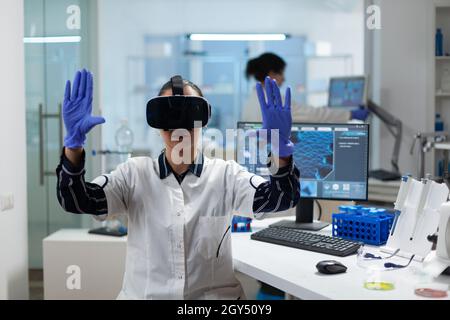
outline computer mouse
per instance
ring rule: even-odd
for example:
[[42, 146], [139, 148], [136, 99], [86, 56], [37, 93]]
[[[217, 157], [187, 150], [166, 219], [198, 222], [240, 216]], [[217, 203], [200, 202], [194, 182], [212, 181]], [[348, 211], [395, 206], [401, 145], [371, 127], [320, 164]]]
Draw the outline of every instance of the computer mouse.
[[319, 273], [326, 274], [337, 274], [346, 272], [347, 268], [346, 266], [341, 263], [337, 261], [331, 260], [325, 260], [327, 261], [322, 261], [317, 264], [316, 267]]

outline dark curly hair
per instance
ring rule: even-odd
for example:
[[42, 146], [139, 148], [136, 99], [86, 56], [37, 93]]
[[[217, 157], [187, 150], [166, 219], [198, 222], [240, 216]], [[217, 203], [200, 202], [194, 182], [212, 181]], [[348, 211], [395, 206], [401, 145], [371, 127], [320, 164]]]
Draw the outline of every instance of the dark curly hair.
[[248, 61], [245, 74], [247, 79], [253, 76], [257, 81], [263, 82], [270, 72], [281, 73], [283, 72], [286, 66], [286, 62], [279, 56], [273, 53], [264, 53], [258, 57]]

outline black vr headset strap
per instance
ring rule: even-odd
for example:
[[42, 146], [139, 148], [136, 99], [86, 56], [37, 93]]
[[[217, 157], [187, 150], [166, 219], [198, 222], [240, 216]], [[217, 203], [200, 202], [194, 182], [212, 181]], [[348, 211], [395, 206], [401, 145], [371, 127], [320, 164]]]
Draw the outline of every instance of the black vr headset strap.
[[183, 80], [181, 76], [177, 75], [171, 78], [172, 91], [173, 95], [184, 95], [183, 86]]

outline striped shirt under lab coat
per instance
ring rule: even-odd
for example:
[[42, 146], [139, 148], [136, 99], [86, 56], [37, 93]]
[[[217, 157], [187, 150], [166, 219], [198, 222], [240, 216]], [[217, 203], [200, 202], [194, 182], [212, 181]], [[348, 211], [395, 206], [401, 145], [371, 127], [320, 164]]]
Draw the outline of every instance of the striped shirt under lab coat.
[[[57, 198], [63, 209], [68, 212], [78, 214], [104, 215], [108, 213], [108, 209], [106, 197], [103, 189], [109, 181], [106, 175], [104, 185], [86, 182], [84, 178], [85, 173], [84, 164], [85, 155], [83, 153], [82, 162], [77, 168], [73, 166], [63, 153], [59, 164], [56, 171], [58, 180], [57, 183]], [[291, 164], [283, 168], [279, 169], [275, 175], [270, 176], [270, 180], [263, 183], [257, 187], [250, 185], [256, 190], [253, 202], [253, 209], [255, 214], [255, 218], [261, 218], [264, 213], [278, 212], [293, 208], [298, 202], [300, 197], [299, 190], [299, 171], [291, 161]], [[160, 172], [160, 178], [164, 179], [173, 172], [163, 153], [159, 156]], [[201, 174], [202, 166], [193, 164], [185, 174]]]

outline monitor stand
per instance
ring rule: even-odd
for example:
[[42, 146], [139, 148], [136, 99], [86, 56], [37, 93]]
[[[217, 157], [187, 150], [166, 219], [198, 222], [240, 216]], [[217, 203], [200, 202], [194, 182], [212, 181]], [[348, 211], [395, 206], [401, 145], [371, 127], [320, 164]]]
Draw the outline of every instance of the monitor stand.
[[318, 231], [328, 226], [330, 223], [320, 222], [313, 222], [314, 208], [314, 200], [310, 199], [303, 199], [301, 198], [296, 208], [296, 221], [283, 220], [277, 223], [271, 224], [270, 227], [282, 227], [296, 229], [311, 231]]

